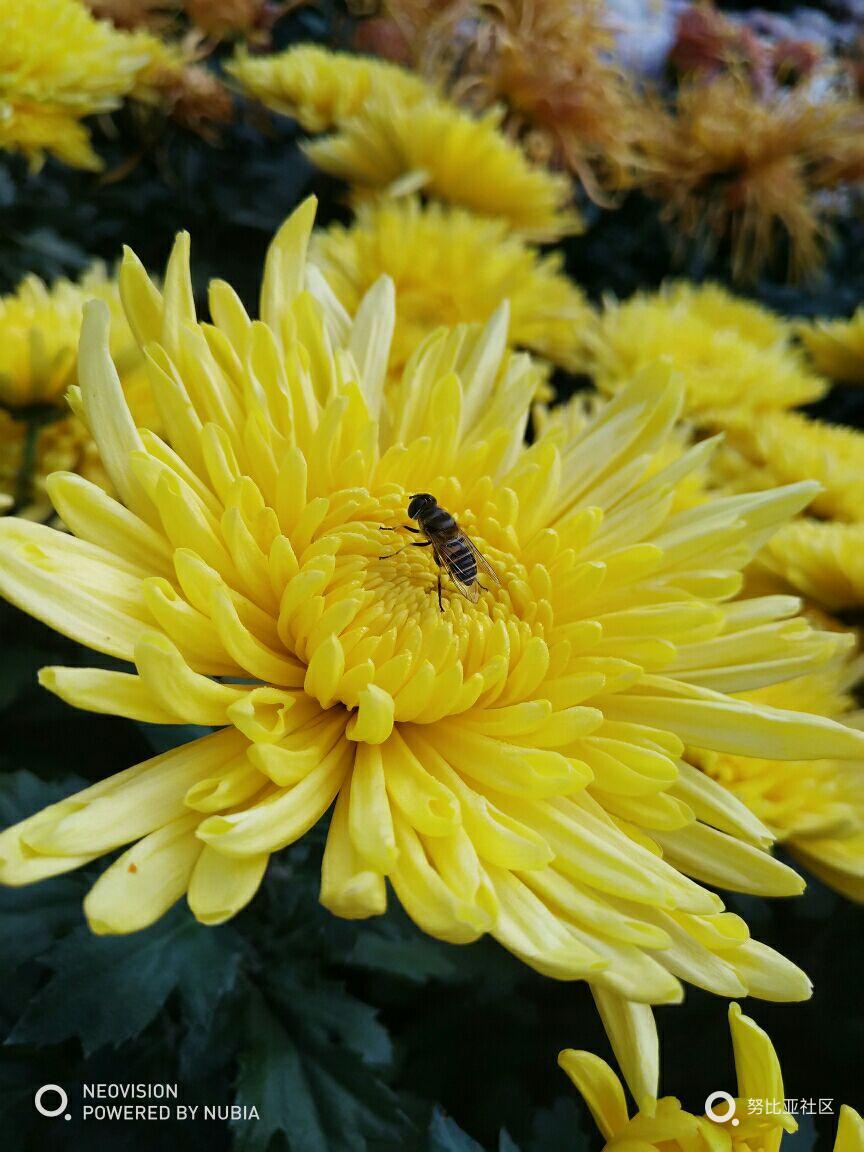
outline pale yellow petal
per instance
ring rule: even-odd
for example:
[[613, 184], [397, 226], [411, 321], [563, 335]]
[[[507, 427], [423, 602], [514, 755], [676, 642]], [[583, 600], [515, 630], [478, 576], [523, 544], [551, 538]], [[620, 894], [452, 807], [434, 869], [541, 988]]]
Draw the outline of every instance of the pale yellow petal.
[[616, 1058], [640, 1110], [651, 1115], [659, 1090], [659, 1042], [653, 1011], [649, 1005], [634, 1003], [613, 993], [591, 984], [591, 991], [609, 1037]]
[[558, 1063], [585, 1100], [600, 1131], [607, 1142], [613, 1139], [627, 1123], [628, 1115], [624, 1091], [620, 1081], [607, 1063], [592, 1053], [570, 1049], [565, 1049], [558, 1054]]
[[208, 845], [203, 845], [192, 872], [188, 887], [188, 903], [193, 914], [200, 923], [208, 925], [220, 924], [234, 916], [251, 901], [261, 884], [269, 861], [269, 853], [239, 857], [229, 857], [217, 852]]
[[91, 930], [98, 935], [123, 934], [140, 930], [155, 922], [186, 892], [193, 869], [203, 846], [194, 834], [200, 817], [194, 814], [182, 818], [146, 836], [125, 852], [101, 875], [85, 898], [84, 908]]

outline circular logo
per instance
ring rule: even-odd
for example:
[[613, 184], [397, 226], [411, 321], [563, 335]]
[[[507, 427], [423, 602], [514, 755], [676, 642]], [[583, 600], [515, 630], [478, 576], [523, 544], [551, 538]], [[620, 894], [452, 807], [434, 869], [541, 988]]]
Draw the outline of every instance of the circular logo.
[[[55, 1084], [45, 1084], [38, 1089], [34, 1098], [35, 1109], [42, 1115], [50, 1118], [56, 1117], [65, 1112], [68, 1104], [68, 1097], [63, 1088]], [[42, 1102], [46, 1094], [56, 1093], [59, 1100], [57, 1108], [49, 1108]]]
[[[708, 1096], [705, 1102], [705, 1114], [711, 1120], [717, 1123], [725, 1123], [731, 1120], [732, 1126], [737, 1126], [740, 1122], [735, 1118], [736, 1104], [735, 1099], [728, 1093], [724, 1091], [716, 1091]], [[716, 1104], [724, 1104], [728, 1107], [722, 1112], [715, 1110]]]

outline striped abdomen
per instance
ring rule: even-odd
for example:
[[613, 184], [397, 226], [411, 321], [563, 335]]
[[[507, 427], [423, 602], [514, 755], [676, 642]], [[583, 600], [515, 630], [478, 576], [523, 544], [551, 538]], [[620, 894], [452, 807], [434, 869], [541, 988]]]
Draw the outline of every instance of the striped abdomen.
[[477, 579], [477, 565], [475, 557], [465, 540], [460, 534], [448, 539], [437, 543], [438, 550], [452, 575], [468, 587]]

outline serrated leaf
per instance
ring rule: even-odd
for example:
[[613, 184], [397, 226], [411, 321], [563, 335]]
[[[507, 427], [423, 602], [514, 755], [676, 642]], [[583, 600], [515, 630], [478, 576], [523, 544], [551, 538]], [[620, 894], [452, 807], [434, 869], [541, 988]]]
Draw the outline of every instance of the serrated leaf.
[[375, 1008], [349, 995], [343, 985], [318, 978], [304, 981], [292, 972], [287, 965], [273, 974], [269, 981], [273, 996], [285, 1009], [301, 1030], [312, 1038], [324, 1043], [336, 1040], [370, 1065], [387, 1065], [392, 1059], [392, 1045], [388, 1033], [378, 1020]]
[[561, 1096], [555, 1100], [552, 1106], [539, 1112], [534, 1118], [530, 1138], [527, 1144], [526, 1152], [587, 1152], [592, 1146], [582, 1127], [580, 1110], [574, 1098], [569, 1096]]
[[0, 888], [0, 972], [9, 973], [25, 961], [40, 955], [57, 939], [81, 920], [82, 885], [76, 878], [58, 877], [35, 886], [24, 888]]
[[[235, 1102], [245, 1108], [256, 1107], [260, 1119], [252, 1125], [242, 1119], [233, 1123], [236, 1152], [266, 1152], [276, 1132], [284, 1133], [290, 1147], [309, 1152], [362, 1152], [375, 1140], [375, 1147], [400, 1148], [405, 1122], [394, 1094], [376, 1077], [352, 1051], [316, 1037], [317, 1024], [305, 1032], [291, 1016], [283, 1018], [259, 992], [250, 997], [246, 1025], [246, 1045], [241, 1057]], [[294, 1016], [303, 1014], [302, 1005], [298, 1004]]]
[[499, 1135], [498, 1152], [520, 1152], [519, 1146], [515, 1142], [510, 1136], [506, 1129], [502, 1129]]
[[75, 931], [54, 948], [44, 960], [53, 975], [26, 1010], [8, 1039], [13, 1043], [55, 1043], [71, 1037], [79, 1038], [86, 1055], [107, 1044], [116, 1046], [136, 1036], [153, 1020], [173, 991], [179, 989], [185, 1001], [199, 1011], [208, 998], [222, 996], [236, 979], [242, 944], [232, 928], [206, 928], [197, 924], [188, 912], [179, 908], [145, 931], [125, 937], [96, 937], [85, 926]]
[[430, 1121], [428, 1137], [428, 1146], [429, 1152], [484, 1152], [482, 1146], [459, 1127], [455, 1120], [445, 1115], [441, 1109], [436, 1108]]
[[403, 935], [390, 924], [384, 923], [359, 931], [346, 962], [355, 967], [389, 974], [417, 984], [422, 984], [432, 979], [447, 981], [459, 977], [459, 968], [440, 942], [418, 932], [412, 936]]

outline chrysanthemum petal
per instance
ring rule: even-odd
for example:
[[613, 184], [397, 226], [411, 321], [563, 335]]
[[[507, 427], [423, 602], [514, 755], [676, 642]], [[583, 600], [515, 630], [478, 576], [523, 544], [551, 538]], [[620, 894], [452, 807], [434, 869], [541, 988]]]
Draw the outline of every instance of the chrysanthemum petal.
[[67, 526], [77, 537], [105, 550], [122, 561], [134, 563], [141, 571], [166, 575], [171, 572], [171, 555], [164, 538], [146, 523], [108, 495], [103, 489], [80, 476], [69, 472], [55, 472], [47, 480], [46, 487], [54, 507]]
[[632, 1002], [592, 985], [591, 991], [607, 1031], [616, 1057], [640, 1109], [651, 1115], [659, 1086], [659, 1041], [653, 1013], [649, 1006]]
[[194, 866], [188, 886], [188, 901], [190, 909], [197, 920], [203, 924], [214, 925], [221, 923], [237, 914], [255, 895], [263, 879], [269, 859], [269, 854], [265, 853], [237, 858], [229, 858], [217, 852], [208, 845], [203, 845]]
[[691, 876], [706, 883], [730, 890], [765, 896], [788, 896], [802, 894], [805, 886], [804, 880], [793, 870], [762, 849], [746, 844], [726, 833], [699, 823], [692, 823], [688, 827], [669, 833], [657, 832], [654, 837], [663, 848], [666, 859]]
[[349, 748], [341, 742], [326, 756], [324, 760], [298, 783], [289, 789], [275, 791], [264, 799], [240, 812], [209, 817], [198, 828], [198, 836], [223, 854], [242, 857], [275, 851], [288, 845], [308, 831], [330, 806], [344, 780], [350, 761]]
[[144, 837], [125, 852], [99, 877], [84, 901], [85, 914], [92, 931], [99, 935], [128, 933], [147, 927], [160, 917], [185, 894], [202, 846], [194, 834], [200, 817], [194, 813], [168, 824]]
[[46, 810], [44, 820], [21, 830], [21, 840], [31, 851], [45, 855], [74, 856], [96, 852], [104, 853], [156, 830], [188, 813], [184, 803], [185, 791], [196, 781], [242, 756], [246, 741], [230, 728], [199, 739], [157, 756], [66, 799]]
[[103, 301], [93, 300], [85, 306], [80, 339], [78, 372], [87, 424], [99, 449], [102, 462], [114, 486], [129, 510], [151, 525], [155, 518], [152, 505], [130, 466], [129, 457], [132, 452], [143, 451], [143, 443], [131, 417], [109, 349], [109, 309]]
[[864, 1147], [864, 1120], [859, 1113], [847, 1105], [842, 1105], [840, 1111], [840, 1118], [833, 1152], [860, 1152]]
[[140, 677], [132, 674], [93, 668], [72, 668], [53, 666], [39, 670], [39, 684], [66, 702], [83, 710], [116, 715], [143, 722], [163, 724], [182, 723], [175, 712], [164, 707]]
[[559, 1053], [557, 1062], [571, 1080], [585, 1100], [597, 1125], [607, 1142], [613, 1139], [628, 1120], [627, 1108], [623, 1088], [620, 1081], [607, 1063], [592, 1053], [565, 1048]]
[[122, 561], [118, 564], [109, 553], [44, 526], [27, 521], [5, 518], [0, 523], [0, 591], [8, 600], [60, 632], [97, 651], [131, 661], [136, 641], [148, 628], [140, 581], [131, 575]]

